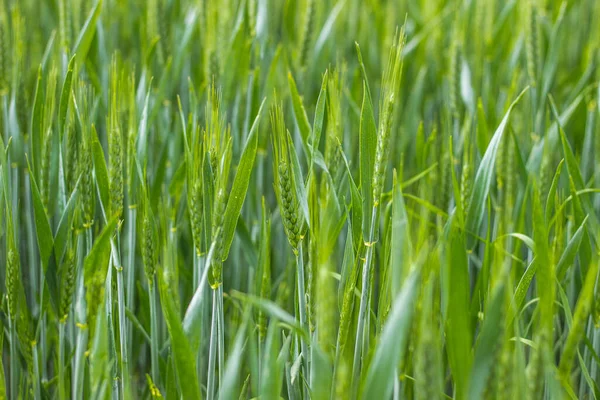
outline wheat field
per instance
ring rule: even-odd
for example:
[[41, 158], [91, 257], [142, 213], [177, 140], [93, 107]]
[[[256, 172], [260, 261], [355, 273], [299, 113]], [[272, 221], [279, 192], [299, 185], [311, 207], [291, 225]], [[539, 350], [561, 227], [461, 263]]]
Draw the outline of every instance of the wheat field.
[[351, 399], [600, 399], [600, 0], [0, 0], [0, 284], [0, 399]]

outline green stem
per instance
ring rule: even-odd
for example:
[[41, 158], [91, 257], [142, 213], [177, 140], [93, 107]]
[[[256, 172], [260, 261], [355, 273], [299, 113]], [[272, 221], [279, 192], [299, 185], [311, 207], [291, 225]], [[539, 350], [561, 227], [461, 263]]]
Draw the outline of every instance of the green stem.
[[[199, 341], [200, 345], [198, 347], [196, 358], [196, 371], [198, 379], [204, 376], [202, 350], [202, 345], [205, 334], [205, 325], [204, 323], [205, 319], [206, 301], [201, 306], [201, 311], [200, 321], [202, 321], [202, 327], [200, 330], [200, 336]], [[194, 250], [194, 262], [193, 269], [194, 276], [193, 285], [195, 291], [198, 287], [202, 279], [203, 271], [202, 267], [204, 263], [201, 256]]]
[[79, 399], [83, 398], [83, 380], [85, 364], [85, 359], [84, 361], [86, 346], [87, 348], [88, 331], [88, 327], [79, 327], [77, 334], [76, 350], [75, 359], [75, 366], [73, 383], [72, 387], [72, 391], [75, 395], [74, 398]]
[[260, 336], [261, 335], [257, 335], [257, 350], [258, 358], [257, 356], [258, 369], [259, 373], [257, 383], [258, 381], [258, 387], [260, 387], [261, 381], [262, 361], [263, 349], [262, 342]]
[[159, 341], [158, 332], [157, 309], [156, 305], [157, 299], [157, 291], [155, 282], [149, 282], [150, 286], [150, 300], [149, 298], [150, 306], [151, 330], [151, 361], [152, 379], [155, 385], [160, 387], [159, 360]]
[[397, 368], [396, 368], [394, 376], [394, 381], [393, 396], [393, 400], [399, 400], [401, 397], [400, 392], [401, 394], [400, 381], [398, 377], [398, 372]]
[[125, 301], [123, 275], [123, 267], [121, 266], [118, 248], [112, 239], [111, 243], [113, 255], [113, 260], [117, 276], [117, 298], [118, 308], [119, 330], [119, 336], [121, 356], [121, 374], [122, 394], [124, 398], [129, 398], [129, 371], [128, 364], [127, 341], [127, 324], [125, 312]]
[[[120, 387], [119, 383], [120, 379], [120, 363], [116, 360], [118, 360], [115, 341], [115, 331], [113, 315], [113, 302], [112, 291], [113, 273], [112, 269], [109, 269], [105, 281], [105, 296], [103, 305], [106, 311], [108, 334], [108, 346], [109, 358], [111, 366], [111, 373], [113, 377], [112, 384], [112, 391], [113, 399], [121, 399], [119, 392]], [[109, 268], [113, 266], [110, 264]]]
[[363, 265], [361, 295], [356, 338], [352, 374], [352, 392], [354, 397], [356, 397], [358, 388], [361, 357], [364, 351], [364, 329], [366, 317], [369, 289], [370, 268], [373, 254], [373, 244], [377, 211], [377, 207], [373, 207], [368, 243], [366, 245], [366, 256]]
[[16, 343], [17, 338], [15, 322], [12, 318], [10, 321], [10, 390], [11, 398], [18, 398], [17, 393], [17, 363], [18, 357]]
[[218, 300], [217, 304], [218, 308], [218, 318], [217, 322], [218, 326], [218, 368], [219, 388], [223, 387], [222, 386], [222, 373], [224, 369], [224, 321], [223, 298], [223, 285], [221, 284], [218, 289]]
[[[300, 323], [303, 329], [307, 330], [306, 299], [304, 273], [304, 268], [302, 247], [302, 243], [300, 240], [296, 254], [298, 295], [298, 302]], [[302, 353], [302, 357], [306, 361], [302, 363], [304, 376], [307, 381], [309, 380], [309, 355], [308, 346], [304, 338], [300, 338]], [[305, 398], [308, 398], [305, 388]]]
[[[26, 201], [25, 207], [28, 211], [25, 216], [27, 238], [28, 244], [28, 259], [30, 279], [30, 289], [34, 294], [39, 293], [37, 284], [40, 278], [38, 278], [38, 274], [41, 270], [41, 262], [39, 268], [36, 264], [36, 255], [37, 253], [35, 245], [36, 242], [35, 233], [33, 222], [33, 210], [31, 198], [30, 178], [27, 173], [25, 180], [26, 189], [25, 203]], [[43, 304], [41, 301], [38, 305], [34, 302], [32, 310], [35, 316], [39, 311], [39, 305]]]
[[32, 347], [34, 378], [32, 384], [33, 384], [34, 398], [37, 400], [41, 400], [40, 382], [42, 382], [42, 378], [40, 375], [39, 367], [40, 363], [39, 363], [37, 347], [32, 344], [27, 344]]
[[200, 269], [200, 258], [195, 249], [196, 249], [196, 245], [194, 243], [193, 258], [193, 289], [195, 290], [198, 286], [200, 279], [201, 273], [199, 269]]
[[[77, 334], [76, 348], [74, 368], [74, 378], [72, 384], [72, 391], [74, 399], [79, 399], [83, 398], [83, 382], [85, 366], [85, 353], [87, 349], [87, 344], [89, 332], [88, 326], [87, 328], [85, 311], [82, 311], [78, 323], [79, 324]], [[79, 268], [80, 274], [78, 281], [78, 299], [83, 303], [76, 306], [83, 309], [86, 308], [84, 291], [85, 293], [83, 274], [82, 268], [80, 264]], [[90, 226], [85, 232], [85, 250], [79, 260], [82, 260], [91, 251], [92, 243], [92, 231]], [[83, 250], [84, 239], [80, 237], [80, 247]]]
[[[135, 266], [136, 226], [136, 218], [137, 214], [135, 208], [128, 208], [129, 222], [127, 226], [127, 235], [128, 243], [127, 247], [128, 251], [127, 260], [127, 268], [125, 272], [126, 278], [126, 305], [133, 313], [134, 311]], [[132, 333], [132, 329], [131, 325], [127, 325], [127, 341], [128, 349], [131, 350], [132, 342], [131, 343]]]
[[[46, 349], [47, 337], [46, 333], [47, 333], [46, 325], [47, 326], [46, 314], [45, 311], [42, 315], [40, 325], [39, 343], [41, 354], [43, 355], [47, 354]], [[42, 363], [41, 379], [45, 381], [47, 380], [47, 375], [46, 370], [45, 363]], [[41, 277], [42, 285], [39, 287], [44, 287], [44, 274], [40, 274], [42, 278]]]
[[213, 294], [212, 317], [210, 339], [209, 357], [208, 366], [207, 389], [207, 400], [214, 400], [215, 383], [215, 366], [217, 339], [217, 317], [218, 311], [217, 290], [213, 290]]
[[65, 376], [64, 367], [65, 337], [65, 322], [60, 321], [59, 324], [59, 350], [58, 373], [59, 378], [58, 385], [59, 399], [62, 400], [67, 399], [65, 388]]
[[336, 345], [336, 351], [335, 353], [333, 367], [331, 384], [330, 389], [330, 400], [331, 400], [335, 399], [337, 367], [340, 361], [339, 335], [338, 338]]

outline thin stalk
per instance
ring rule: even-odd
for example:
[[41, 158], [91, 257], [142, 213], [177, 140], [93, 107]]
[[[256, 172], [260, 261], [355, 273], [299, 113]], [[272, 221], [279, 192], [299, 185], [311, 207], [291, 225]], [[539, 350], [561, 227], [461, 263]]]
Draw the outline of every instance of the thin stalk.
[[400, 387], [400, 381], [398, 377], [398, 373], [397, 368], [396, 368], [394, 376], [394, 381], [393, 396], [393, 400], [400, 400], [401, 397], [400, 392], [401, 394]]
[[[589, 395], [589, 387], [586, 383], [584, 374], [579, 378], [579, 398], [585, 398], [587, 393]], [[585, 347], [583, 354], [583, 364], [589, 366], [587, 370], [591, 372], [591, 368], [590, 359], [591, 357], [589, 353], [589, 347]], [[586, 329], [586, 337], [592, 337], [594, 328], [592, 317], [588, 317], [588, 321]], [[587, 398], [591, 398], [593, 396], [588, 396]], [[594, 377], [593, 376], [590, 372], [590, 376]]]
[[128, 398], [129, 380], [129, 376], [128, 359], [126, 334], [127, 330], [127, 325], [125, 311], [125, 300], [123, 276], [123, 268], [120, 263], [119, 248], [118, 244], [119, 239], [117, 234], [117, 246], [111, 238], [111, 242], [113, 257], [113, 262], [116, 270], [117, 280], [117, 298], [119, 327], [119, 336], [121, 356], [121, 389], [124, 398]]
[[[28, 211], [25, 216], [26, 229], [28, 242], [28, 258], [30, 282], [29, 283], [32, 293], [38, 293], [38, 272], [42, 270], [36, 265], [36, 254], [37, 254], [35, 246], [36, 240], [35, 235], [35, 231], [33, 223], [33, 210], [31, 198], [30, 178], [28, 173], [26, 173], [24, 181], [25, 185], [25, 190], [27, 194], [25, 197], [25, 207]], [[33, 303], [32, 311], [35, 316], [39, 311], [39, 305], [35, 302]]]
[[330, 391], [330, 400], [336, 399], [335, 398], [336, 379], [337, 371], [337, 367], [340, 361], [340, 360], [339, 334], [338, 337], [336, 344], [336, 350], [334, 358], [332, 377]]
[[33, 384], [34, 398], [37, 400], [41, 400], [40, 384], [42, 381], [40, 374], [39, 367], [38, 352], [36, 346], [31, 344], [27, 344], [32, 347], [34, 378], [32, 384]]
[[115, 332], [113, 314], [113, 307], [112, 286], [113, 278], [112, 276], [113, 272], [111, 268], [112, 260], [111, 260], [105, 282], [105, 296], [104, 303], [107, 318], [109, 358], [111, 361], [111, 374], [113, 375], [112, 388], [113, 399], [121, 399], [119, 392], [120, 387], [119, 383], [120, 379], [120, 364], [117, 360], [117, 356], [115, 340]]
[[65, 328], [66, 322], [59, 321], [59, 352], [58, 375], [59, 376], [58, 385], [59, 399], [63, 400], [68, 398], [66, 394], [65, 383], [64, 359], [65, 345]]
[[538, 103], [538, 94], [537, 85], [533, 84], [530, 89], [530, 95], [532, 111], [532, 127], [533, 131], [537, 134], [541, 134], [541, 132], [537, 130], [541, 128], [540, 124], [541, 112]]
[[214, 372], [215, 366], [217, 339], [217, 316], [218, 312], [217, 295], [217, 290], [213, 290], [212, 318], [211, 327], [210, 340], [209, 357], [208, 366], [207, 389], [207, 400], [214, 400], [215, 382], [215, 374]]
[[201, 274], [200, 273], [199, 268], [200, 270], [199, 261], [199, 257], [196, 250], [196, 246], [194, 243], [194, 247], [193, 254], [194, 254], [193, 259], [193, 289], [195, 290], [198, 286]]
[[75, 362], [74, 377], [72, 385], [72, 391], [75, 395], [74, 398], [79, 399], [83, 399], [83, 379], [85, 364], [84, 354], [86, 350], [88, 337], [88, 327], [83, 323], [79, 323], [83, 326], [78, 327], [76, 347]]
[[158, 387], [160, 383], [159, 366], [159, 341], [158, 332], [157, 309], [156, 303], [157, 301], [157, 291], [155, 282], [149, 282], [150, 286], [150, 300], [149, 298], [150, 306], [151, 332], [151, 364], [152, 378], [154, 382]]
[[[202, 327], [200, 330], [200, 338], [196, 358], [197, 361], [196, 366], [197, 379], [200, 381], [204, 374], [202, 360], [203, 362], [202, 352], [203, 348], [202, 344], [204, 341], [204, 333], [205, 308], [206, 304], [204, 301], [201, 307], [201, 311], [200, 321], [202, 321]], [[193, 256], [194, 263], [193, 267], [194, 279], [193, 281], [194, 291], [199, 287], [203, 273], [203, 269], [204, 261], [201, 255], [198, 255], [196, 251], [194, 251], [194, 258]]]
[[[87, 349], [88, 334], [89, 335], [85, 312], [84, 310], [77, 324], [78, 328], [77, 335], [74, 371], [74, 376], [72, 384], [72, 391], [74, 399], [79, 399], [83, 398], [83, 381], [85, 365], [85, 352]], [[77, 268], [80, 272], [78, 282], [78, 297], [84, 304], [78, 304], [77, 307], [85, 309], [85, 297], [83, 293], [84, 291], [83, 273], [81, 265]], [[92, 231], [90, 226], [85, 231], [85, 250], [83, 257], [79, 257], [80, 261], [90, 252], [92, 245]], [[84, 239], [80, 237], [80, 243], [84, 243]]]
[[217, 322], [218, 326], [218, 366], [219, 388], [222, 388], [222, 383], [223, 371], [225, 367], [224, 362], [224, 321], [223, 298], [223, 285], [221, 284], [218, 289], [218, 318]]
[[[198, 283], [198, 268], [199, 258], [195, 249], [193, 252], [193, 279], [192, 284], [194, 293], [197, 288]], [[196, 372], [197, 380], [201, 375], [200, 365], [201, 357], [201, 346], [199, 346], [196, 356]], [[194, 242], [194, 244], [194, 250], [196, 247]]]
[[[127, 268], [125, 272], [126, 278], [126, 305], [133, 313], [134, 309], [135, 265], [136, 227], [136, 219], [137, 213], [135, 207], [130, 206], [128, 210], [129, 218], [129, 222], [127, 226], [128, 253], [127, 256]], [[127, 343], [129, 350], [131, 350], [132, 342], [131, 343], [132, 333], [132, 327], [128, 323], [127, 330]]]
[[[299, 241], [296, 257], [298, 288], [298, 302], [300, 323], [303, 329], [307, 329], [306, 303], [305, 280], [302, 246], [302, 241]], [[309, 372], [309, 355], [308, 346], [304, 338], [300, 338], [300, 342], [302, 351], [302, 355], [305, 362], [302, 363], [304, 377], [308, 380], [310, 375]], [[305, 394], [304, 398], [307, 398], [306, 387], [304, 390]]]
[[364, 338], [365, 314], [367, 312], [367, 308], [369, 289], [370, 267], [373, 254], [373, 244], [377, 211], [377, 207], [373, 207], [368, 243], [366, 243], [366, 256], [363, 265], [361, 295], [356, 338], [352, 374], [352, 382], [354, 397], [356, 397], [358, 387], [360, 364], [364, 348]]
[[10, 322], [10, 390], [11, 398], [17, 398], [17, 361], [18, 357], [17, 353], [16, 340], [17, 340], [16, 325], [12, 319]]
[[[262, 357], [262, 345], [260, 335], [257, 335], [257, 352], [258, 356], [257, 360], [258, 366], [258, 371], [262, 371], [262, 363], [261, 359]], [[261, 381], [261, 373], [259, 373], [258, 376], [258, 387], [260, 387]]]
[[[43, 355], [47, 354], [46, 349], [47, 337], [46, 333], [47, 333], [46, 325], [47, 326], [46, 314], [44, 313], [41, 318], [40, 327], [39, 341], [41, 354]], [[41, 379], [47, 382], [47, 373], [45, 363], [42, 363]], [[43, 285], [39, 287], [44, 287], [44, 277], [43, 279], [44, 274], [40, 274], [42, 278], [41, 279]]]

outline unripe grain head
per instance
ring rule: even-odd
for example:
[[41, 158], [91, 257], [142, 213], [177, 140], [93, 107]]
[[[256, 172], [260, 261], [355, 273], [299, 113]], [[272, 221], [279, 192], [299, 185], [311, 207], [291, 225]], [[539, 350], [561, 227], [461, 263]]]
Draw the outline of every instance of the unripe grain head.
[[9, 247], [7, 257], [6, 282], [7, 304], [10, 318], [14, 321], [16, 314], [18, 290], [20, 283], [20, 263], [19, 256], [14, 246], [9, 240]]
[[380, 111], [378, 133], [374, 165], [372, 187], [373, 203], [376, 207], [379, 203], [385, 178], [386, 165], [389, 154], [389, 143], [396, 99], [399, 95], [400, 83], [402, 71], [402, 54], [405, 38], [403, 27], [399, 35], [395, 36], [389, 55], [388, 62], [383, 75], [380, 103]]
[[153, 284], [157, 261], [157, 247], [155, 242], [154, 229], [154, 224], [152, 218], [147, 210], [143, 220], [142, 237], [142, 254], [144, 265], [144, 270], [146, 277], [151, 286]]

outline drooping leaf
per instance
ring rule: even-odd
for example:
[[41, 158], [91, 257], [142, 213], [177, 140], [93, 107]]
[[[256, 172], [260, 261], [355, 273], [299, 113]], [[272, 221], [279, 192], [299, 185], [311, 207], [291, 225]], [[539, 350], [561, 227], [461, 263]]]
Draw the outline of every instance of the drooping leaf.
[[293, 331], [306, 339], [308, 338], [308, 334], [302, 327], [296, 319], [276, 303], [267, 299], [263, 299], [254, 295], [241, 293], [242, 292], [232, 291], [232, 296], [257, 308], [274, 318], [284, 323], [294, 330]]

